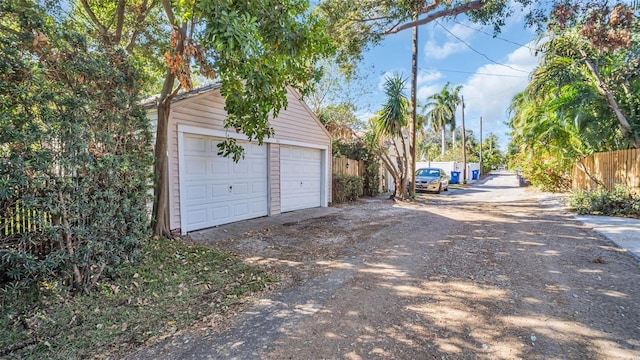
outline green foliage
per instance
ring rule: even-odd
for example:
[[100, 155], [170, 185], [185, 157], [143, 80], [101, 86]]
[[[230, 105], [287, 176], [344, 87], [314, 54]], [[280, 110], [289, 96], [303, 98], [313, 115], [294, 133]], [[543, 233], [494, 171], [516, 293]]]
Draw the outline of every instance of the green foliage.
[[[602, 21], [595, 18], [610, 12], [604, 3], [594, 3], [589, 5], [561, 6], [555, 9], [556, 16], [539, 47], [542, 57], [525, 91], [515, 96], [511, 106], [512, 117], [509, 124], [512, 130], [512, 152], [522, 154], [515, 159], [514, 166], [521, 166], [533, 184], [541, 184], [543, 188], [558, 191], [565, 190], [571, 163], [579, 157], [597, 152], [625, 149], [637, 142], [638, 135], [637, 130], [640, 126], [638, 89], [640, 85], [638, 54], [638, 27], [637, 16], [631, 21], [618, 21], [627, 16], [620, 13], [617, 21]], [[624, 29], [609, 29], [610, 24], [629, 26]], [[623, 40], [623, 45], [613, 39]]]
[[[412, 0], [378, 1], [364, 0], [322, 0], [319, 6], [319, 10], [327, 22], [329, 33], [338, 47], [337, 58], [338, 63], [347, 71], [354, 71], [364, 52], [373, 46], [378, 45], [385, 36], [412, 28], [416, 25], [424, 24], [442, 18], [451, 17], [465, 13], [475, 22], [494, 25], [495, 32], [498, 32], [508, 18], [517, 11], [522, 10], [526, 11], [525, 15], [528, 25], [544, 24], [543, 10], [548, 11], [550, 1], [516, 0], [512, 2], [508, 2], [501, 0], [479, 1], [457, 0], [447, 1], [419, 2]], [[413, 21], [415, 7], [419, 7], [419, 19], [417, 23]]]
[[503, 154], [499, 150], [494, 148], [490, 151], [489, 149], [483, 149], [482, 168], [482, 174], [486, 174], [495, 169], [499, 166], [505, 164], [505, 159]]
[[0, 47], [0, 115], [0, 219], [14, 218], [18, 202], [27, 209], [48, 214], [51, 220], [36, 217], [31, 231], [9, 235], [3, 234], [0, 269], [2, 286], [18, 282], [26, 287], [35, 282], [50, 281], [81, 291], [89, 291], [104, 271], [112, 271], [116, 265], [139, 259], [141, 246], [147, 238], [148, 215], [146, 210], [148, 174], [151, 162], [149, 125], [144, 110], [136, 104], [139, 77], [124, 51], [90, 47], [83, 36], [60, 26], [32, 1], [1, 1], [0, 5], [1, 25], [10, 29]]
[[349, 140], [354, 137], [354, 132], [364, 128], [364, 123], [354, 115], [355, 108], [354, 104], [344, 103], [337, 105], [329, 105], [321, 109], [318, 117], [333, 139], [340, 139]]
[[363, 193], [363, 178], [359, 176], [348, 176], [334, 175], [332, 184], [333, 192], [333, 201], [336, 203], [343, 203], [349, 201], [354, 201], [358, 199]]
[[265, 290], [275, 280], [257, 268], [248, 266], [238, 259], [202, 246], [189, 246], [177, 241], [159, 239], [150, 242], [142, 249], [144, 261], [134, 264], [129, 263], [118, 268], [109, 279], [103, 279], [97, 285], [97, 291], [87, 296], [72, 296], [52, 283], [42, 282], [31, 288], [15, 289], [3, 288], [0, 292], [0, 357], [32, 359], [122, 358], [153, 337], [164, 337], [201, 321], [206, 326], [212, 326], [215, 319], [211, 314], [223, 312], [242, 301], [244, 297]]
[[572, 192], [569, 197], [569, 204], [574, 210], [580, 214], [589, 214], [640, 218], [640, 197], [637, 193], [633, 193], [628, 187], [616, 184], [613, 190], [602, 189], [590, 191], [581, 190]]
[[403, 78], [399, 75], [395, 75], [385, 80], [384, 89], [386, 101], [377, 119], [378, 126], [383, 135], [396, 136], [402, 137], [402, 131], [407, 124], [410, 105], [408, 98], [404, 94], [407, 79]]
[[528, 156], [520, 154], [511, 159], [510, 168], [519, 168], [523, 176], [535, 186], [545, 191], [554, 192], [565, 192], [569, 190], [571, 185], [571, 171], [573, 163], [570, 159], [556, 157], [550, 154], [543, 157], [539, 156]]
[[384, 86], [386, 100], [382, 108], [375, 117], [370, 120], [371, 130], [365, 136], [366, 144], [380, 160], [393, 177], [395, 186], [392, 198], [403, 199], [408, 197], [406, 186], [397, 184], [405, 184], [408, 176], [409, 164], [406, 149], [405, 135], [409, 116], [410, 103], [404, 92], [407, 79], [400, 75], [396, 74], [386, 79]]
[[462, 88], [461, 84], [451, 89], [449, 82], [448, 81], [440, 92], [432, 95], [427, 98], [427, 104], [425, 104], [423, 110], [426, 111], [426, 116], [430, 121], [432, 129], [436, 132], [440, 131], [446, 126], [450, 126], [451, 129], [455, 129], [456, 125], [455, 117], [456, 107], [460, 104], [461, 100], [459, 93]]
[[[270, 117], [277, 117], [279, 111], [287, 105], [286, 86], [292, 86], [300, 91], [303, 95], [312, 90], [313, 82], [318, 80], [321, 74], [313, 62], [332, 52], [332, 46], [324, 31], [324, 21], [309, 12], [308, 0], [253, 0], [240, 2], [231, 0], [207, 0], [197, 2], [197, 14], [205, 21], [201, 38], [202, 45], [214, 59], [214, 68], [222, 85], [221, 92], [225, 99], [225, 110], [229, 113], [223, 125], [242, 132], [251, 139], [256, 139], [261, 143], [264, 138], [273, 135], [273, 130], [269, 124]], [[219, 144], [220, 152], [224, 156], [232, 154], [236, 160], [242, 155], [241, 148], [231, 140]]]
[[334, 157], [344, 157], [360, 161], [364, 161], [365, 165], [365, 170], [363, 178], [363, 194], [367, 196], [375, 196], [379, 194], [380, 184], [380, 164], [379, 160], [366, 143], [359, 141], [353, 141], [347, 142], [334, 139], [332, 147]]

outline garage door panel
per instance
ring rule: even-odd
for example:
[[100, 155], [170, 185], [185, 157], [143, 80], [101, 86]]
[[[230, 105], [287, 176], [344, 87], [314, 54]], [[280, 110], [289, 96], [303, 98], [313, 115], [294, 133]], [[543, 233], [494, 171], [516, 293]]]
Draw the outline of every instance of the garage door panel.
[[191, 157], [186, 159], [184, 166], [185, 173], [189, 175], [199, 175], [203, 176], [207, 174], [207, 164], [203, 158], [195, 157]]
[[228, 197], [229, 193], [228, 187], [224, 184], [213, 184], [215, 185], [211, 185], [211, 194], [213, 198]]
[[192, 138], [185, 142], [184, 147], [185, 154], [191, 153], [195, 153], [193, 152], [199, 153], [207, 151], [207, 142], [205, 138]]
[[201, 209], [195, 209], [188, 211], [188, 217], [191, 223], [196, 224], [201, 223], [205, 223], [208, 217], [207, 214], [207, 210], [203, 208], [199, 208]]
[[249, 162], [253, 159], [250, 159], [246, 158], [237, 163], [234, 163], [232, 167], [232, 175], [235, 176], [245, 176], [249, 174], [249, 170], [248, 166]]
[[281, 208], [283, 212], [315, 207], [321, 206], [321, 193], [322, 180], [321, 182], [322, 171], [321, 150], [298, 147], [286, 146], [281, 146], [281, 159], [280, 163], [281, 171]]
[[238, 203], [240, 204], [235, 204], [233, 209], [234, 211], [234, 215], [237, 216], [241, 216], [245, 214], [249, 214], [250, 213], [249, 208], [249, 204], [247, 203]]
[[186, 201], [192, 201], [196, 200], [201, 199], [203, 194], [207, 194], [207, 185], [203, 184], [203, 185], [192, 184], [194, 185], [187, 186], [186, 189], [185, 193]]
[[211, 209], [212, 216], [207, 220], [212, 221], [216, 222], [214, 221], [217, 219], [222, 219], [229, 218], [230, 216], [230, 210], [228, 205], [224, 205], [220, 206], [216, 206]]
[[[208, 175], [212, 175], [214, 174], [219, 178], [228, 178], [230, 174], [229, 168], [228, 164], [214, 161], [209, 161], [209, 164], [208, 169], [209, 167]], [[211, 155], [214, 156], [218, 156], [216, 155]]]
[[240, 196], [246, 195], [249, 193], [248, 190], [249, 187], [247, 183], [235, 183], [233, 186], [233, 195]]
[[267, 212], [267, 206], [266, 202], [259, 201], [253, 201], [251, 205], [251, 212], [257, 216], [261, 216], [262, 215], [257, 215]]
[[184, 231], [190, 231], [236, 221], [268, 215], [268, 203], [267, 154], [266, 147], [253, 146], [248, 143], [237, 143], [245, 147], [248, 155], [237, 163], [233, 162], [232, 158], [225, 158], [217, 155], [217, 146], [222, 140], [206, 136], [183, 134], [183, 146], [185, 150], [181, 159], [181, 186], [183, 186], [181, 205]]

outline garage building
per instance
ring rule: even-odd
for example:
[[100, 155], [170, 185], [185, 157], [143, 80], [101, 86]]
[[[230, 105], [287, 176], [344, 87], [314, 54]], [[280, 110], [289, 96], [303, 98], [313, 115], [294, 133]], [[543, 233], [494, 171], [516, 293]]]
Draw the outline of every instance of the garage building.
[[[250, 143], [244, 135], [223, 127], [225, 117], [224, 98], [220, 95], [219, 85], [212, 85], [177, 95], [173, 102], [168, 125], [169, 206], [170, 228], [183, 234], [192, 231], [237, 221], [315, 207], [327, 207], [331, 201], [331, 136], [294, 89], [288, 88], [288, 107], [282, 110], [277, 118], [270, 120], [275, 134], [260, 145], [255, 140]], [[235, 138], [245, 149], [245, 157], [236, 163], [230, 158], [218, 156], [217, 144], [226, 138]], [[144, 103], [148, 110], [148, 115], [154, 127], [157, 122], [157, 112], [153, 99]]]

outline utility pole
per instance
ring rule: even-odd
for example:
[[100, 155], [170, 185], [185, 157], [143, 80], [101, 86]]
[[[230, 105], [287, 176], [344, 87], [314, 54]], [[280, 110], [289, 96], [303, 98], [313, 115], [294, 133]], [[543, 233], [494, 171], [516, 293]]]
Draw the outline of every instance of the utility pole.
[[465, 97], [461, 96], [462, 112], [462, 118], [461, 116], [462, 124], [462, 145], [463, 167], [463, 172], [462, 183], [466, 185], [467, 173], [467, 167], [466, 144], [466, 139], [465, 120], [464, 111], [465, 107], [464, 102], [464, 98]]
[[[417, 117], [416, 110], [417, 106], [416, 102], [417, 72], [418, 48], [418, 26], [413, 27], [412, 52], [412, 62], [411, 85], [411, 115], [410, 138], [410, 159], [411, 163], [409, 167], [409, 172], [408, 176], [410, 180], [409, 195], [412, 196], [415, 192], [416, 153], [416, 133]], [[418, 16], [417, 9], [414, 12], [414, 20], [417, 20]]]
[[482, 170], [483, 150], [482, 152], [483, 146], [483, 142], [482, 123], [482, 116], [480, 116], [480, 136], [479, 134], [480, 140], [480, 151], [479, 155], [480, 163], [480, 168], [479, 173], [480, 175], [482, 174]]

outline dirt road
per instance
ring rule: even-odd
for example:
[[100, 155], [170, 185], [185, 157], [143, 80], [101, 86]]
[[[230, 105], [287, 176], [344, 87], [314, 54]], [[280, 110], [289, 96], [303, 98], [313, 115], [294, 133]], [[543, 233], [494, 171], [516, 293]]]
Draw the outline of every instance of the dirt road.
[[387, 200], [373, 199], [342, 207], [332, 215], [252, 231], [209, 245], [237, 253], [249, 262], [267, 267], [285, 279], [278, 290], [265, 294], [236, 315], [198, 326], [132, 355], [136, 359], [472, 359], [640, 359], [640, 267], [637, 260], [576, 221], [561, 209], [541, 204], [532, 192], [518, 187], [514, 175], [499, 175], [481, 185], [440, 195], [422, 195], [416, 202], [395, 204]]

